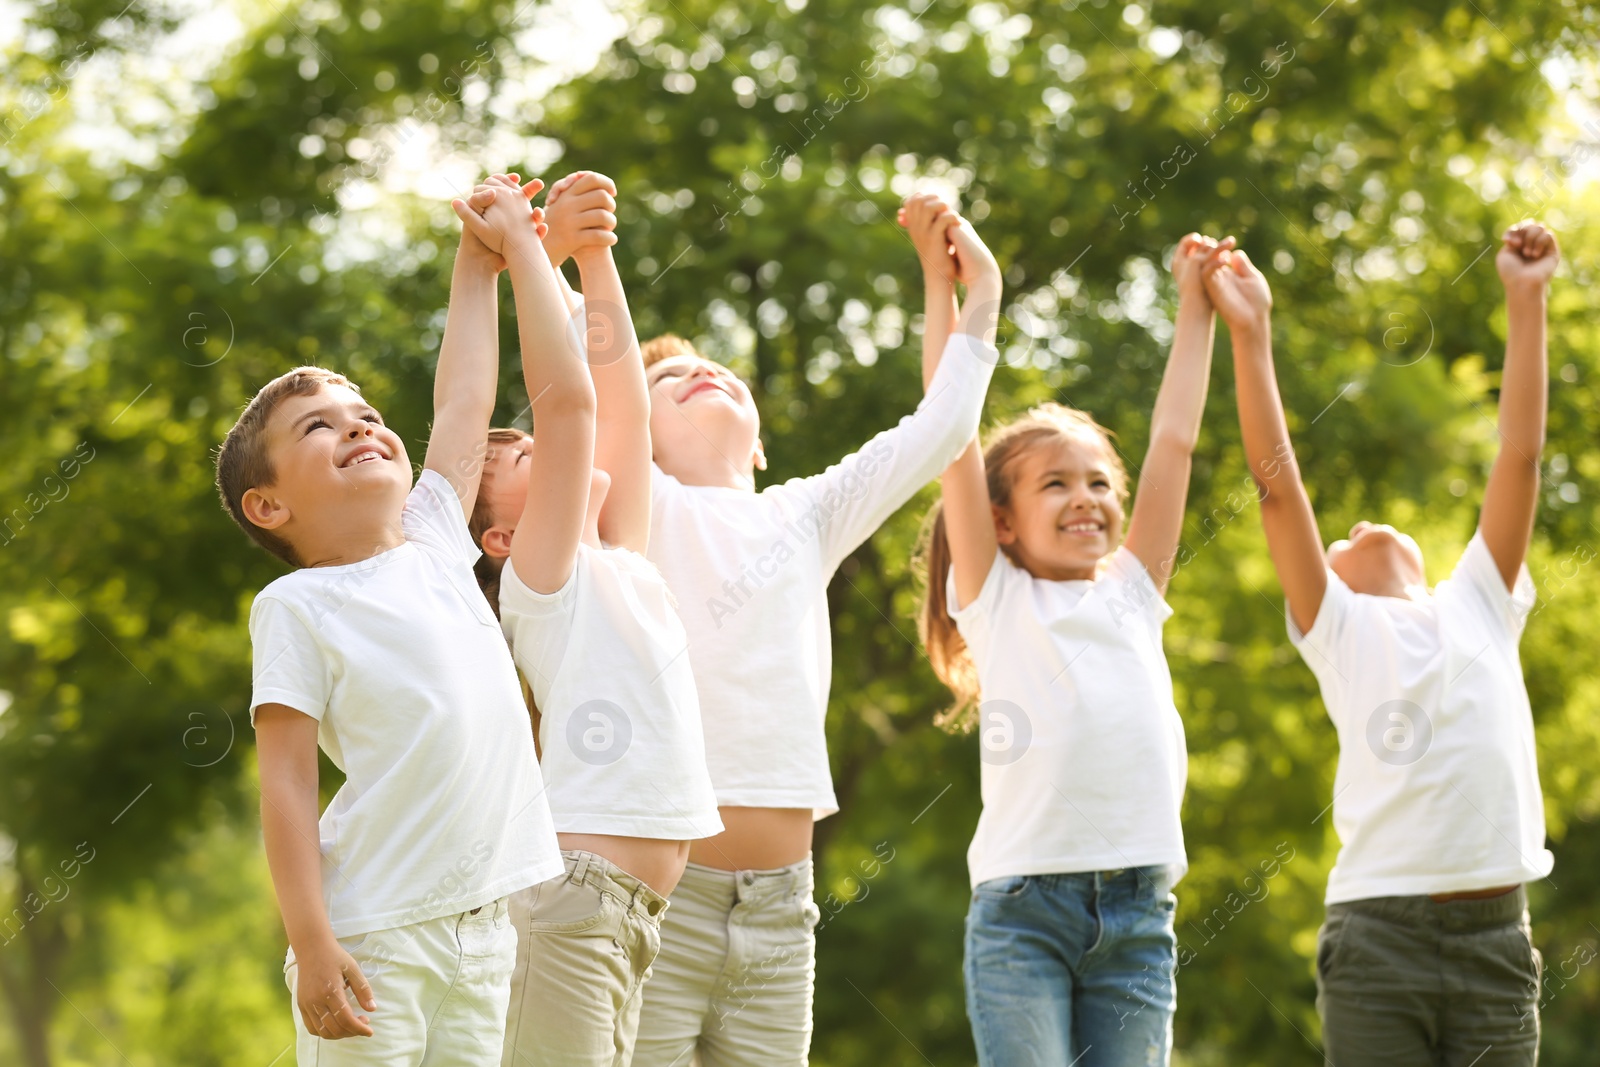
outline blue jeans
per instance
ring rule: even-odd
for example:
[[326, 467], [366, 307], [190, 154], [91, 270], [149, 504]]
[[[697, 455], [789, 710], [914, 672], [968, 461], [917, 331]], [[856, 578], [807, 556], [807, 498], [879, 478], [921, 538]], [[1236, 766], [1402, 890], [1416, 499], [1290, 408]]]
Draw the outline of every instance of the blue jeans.
[[1171, 1050], [1171, 1024], [1175, 1006], [1176, 941], [1173, 928], [1175, 867], [1155, 866], [1098, 872], [1004, 877], [979, 884], [973, 893], [967, 918], [965, 971], [967, 1006], [981, 1067], [1129, 1067], [1168, 1064]]

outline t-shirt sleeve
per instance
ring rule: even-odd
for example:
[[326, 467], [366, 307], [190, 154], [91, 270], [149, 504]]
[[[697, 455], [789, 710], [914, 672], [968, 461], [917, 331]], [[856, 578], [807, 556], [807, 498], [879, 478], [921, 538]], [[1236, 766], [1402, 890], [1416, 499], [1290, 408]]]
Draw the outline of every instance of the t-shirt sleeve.
[[321, 721], [331, 697], [332, 679], [326, 655], [310, 628], [291, 607], [274, 597], [258, 596], [252, 607], [249, 624], [252, 644], [253, 681], [250, 714], [253, 726], [257, 707], [269, 703], [282, 704]]
[[499, 607], [503, 633], [510, 644], [516, 665], [523, 673], [537, 701], [542, 703], [547, 695], [556, 670], [565, 654], [578, 597], [579, 576], [583, 563], [581, 558], [576, 562], [565, 584], [554, 593], [540, 593], [525, 584], [517, 575], [512, 561], [507, 559], [501, 574]]
[[402, 532], [406, 539], [432, 551], [451, 561], [471, 566], [481, 554], [470, 533], [458, 495], [446, 479], [436, 471], [425, 469], [407, 499], [402, 516]]
[[946, 602], [958, 631], [969, 646], [978, 646], [985, 640], [991, 620], [998, 609], [1004, 594], [1005, 586], [1014, 568], [1003, 552], [997, 550], [979, 593], [969, 604], [959, 606], [954, 567], [948, 572], [946, 580]]
[[1286, 605], [1285, 615], [1290, 639], [1325, 690], [1329, 686], [1341, 686], [1350, 667], [1349, 645], [1355, 628], [1352, 623], [1358, 596], [1330, 569], [1326, 571], [1326, 586], [1322, 601], [1310, 631], [1301, 633]]
[[934, 377], [915, 411], [822, 473], [790, 484], [800, 488], [804, 504], [813, 509], [818, 523], [824, 575], [830, 575], [844, 559], [923, 486], [940, 474], [961, 452], [976, 433], [987, 389], [999, 356], [995, 348], [968, 334], [957, 333], [948, 341]]
[[1166, 620], [1173, 616], [1173, 611], [1161, 595], [1143, 562], [1123, 545], [1114, 552], [1098, 581], [1107, 584], [1108, 597], [1106, 605], [1114, 623], [1120, 625], [1133, 619], [1142, 621], [1158, 638]]
[[1481, 530], [1474, 533], [1451, 577], [1451, 583], [1472, 591], [1478, 606], [1500, 625], [1513, 644], [1519, 641], [1528, 616], [1534, 605], [1537, 595], [1526, 563], [1520, 567], [1514, 588], [1507, 588], [1498, 566], [1482, 537]]

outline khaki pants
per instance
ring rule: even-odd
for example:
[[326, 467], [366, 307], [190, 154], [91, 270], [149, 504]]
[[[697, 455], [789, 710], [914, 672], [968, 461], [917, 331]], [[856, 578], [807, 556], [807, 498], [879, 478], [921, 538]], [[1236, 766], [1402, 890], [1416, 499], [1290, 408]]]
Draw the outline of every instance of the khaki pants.
[[671, 896], [672, 908], [662, 924], [662, 950], [645, 990], [634, 1067], [688, 1067], [693, 1061], [704, 1067], [803, 1067], [808, 1058], [815, 973], [815, 928], [820, 914], [813, 900], [813, 867], [810, 860], [772, 871], [723, 871], [691, 863]]
[[639, 1017], [641, 991], [660, 946], [660, 920], [668, 901], [639, 880], [593, 852], [564, 850], [567, 873], [509, 897], [511, 919], [517, 934], [516, 958], [501, 1067], [628, 1067]]
[[[338, 940], [357, 962], [372, 988], [379, 1008], [367, 1012], [347, 993], [357, 1013], [368, 1015], [374, 1036], [328, 1040], [308, 1033], [298, 1009], [293, 1007], [299, 1067], [478, 1067], [492, 1063], [500, 1044], [516, 938], [510, 924], [506, 899], [473, 911]], [[285, 980], [293, 999], [299, 968], [291, 948], [285, 963]]]

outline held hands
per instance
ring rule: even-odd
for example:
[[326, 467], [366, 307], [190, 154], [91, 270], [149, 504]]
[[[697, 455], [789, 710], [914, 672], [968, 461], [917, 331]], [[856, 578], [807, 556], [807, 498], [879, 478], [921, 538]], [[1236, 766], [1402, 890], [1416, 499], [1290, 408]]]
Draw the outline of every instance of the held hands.
[[369, 1016], [356, 1014], [345, 987], [366, 1011], [376, 1011], [377, 1005], [371, 987], [354, 958], [335, 941], [330, 939], [328, 949], [297, 954], [296, 1002], [306, 1027], [311, 1034], [328, 1039], [374, 1035]]
[[987, 290], [997, 298], [1002, 288], [1001, 272], [993, 255], [978, 235], [971, 223], [964, 219], [960, 220], [947, 231], [953, 250], [957, 280], [967, 287], [969, 299], [977, 290]]
[[465, 224], [462, 241], [463, 251], [482, 251], [492, 257], [496, 270], [505, 269], [508, 242], [513, 244], [529, 237], [542, 238], [546, 228], [542, 209], [530, 208], [528, 200], [543, 188], [543, 182], [536, 178], [522, 186], [519, 176], [514, 174], [493, 174], [483, 183], [476, 186], [468, 198], [452, 200], [452, 207]]
[[897, 213], [897, 222], [906, 229], [921, 262], [926, 280], [953, 284], [958, 280], [957, 267], [951, 242], [951, 229], [960, 225], [960, 217], [941, 196], [933, 193], [918, 193], [908, 198]]
[[1540, 291], [1549, 282], [1559, 261], [1559, 250], [1555, 234], [1540, 223], [1529, 220], [1518, 223], [1507, 230], [1503, 236], [1503, 244], [1496, 257], [1496, 266], [1503, 284], [1509, 294], [1518, 291]]
[[580, 259], [616, 245], [616, 188], [613, 181], [605, 175], [590, 171], [577, 171], [558, 180], [547, 193], [544, 210], [549, 232], [544, 238], [545, 247], [552, 263], [559, 267], [569, 256]]
[[1244, 251], [1233, 248], [1233, 238], [1227, 238], [1206, 258], [1200, 269], [1206, 292], [1215, 308], [1234, 334], [1264, 332], [1270, 319], [1272, 297], [1266, 278], [1254, 265]]
[[1180, 305], [1187, 305], [1210, 311], [1212, 307], [1203, 276], [1205, 265], [1224, 251], [1231, 250], [1236, 242], [1231, 237], [1219, 242], [1212, 238], [1191, 232], [1181, 239], [1173, 254], [1170, 266], [1178, 288]]

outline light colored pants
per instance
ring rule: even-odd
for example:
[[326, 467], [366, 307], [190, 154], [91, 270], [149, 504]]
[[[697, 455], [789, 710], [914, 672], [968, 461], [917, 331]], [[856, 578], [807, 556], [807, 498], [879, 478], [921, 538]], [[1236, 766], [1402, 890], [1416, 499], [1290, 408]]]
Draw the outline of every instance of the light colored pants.
[[500, 1051], [512, 970], [516, 956], [516, 937], [504, 898], [477, 910], [338, 940], [361, 968], [372, 988], [379, 1009], [366, 1012], [347, 990], [357, 1014], [368, 1015], [374, 1036], [328, 1040], [309, 1033], [293, 1000], [299, 970], [291, 948], [284, 969], [297, 1032], [297, 1061], [300, 1067], [338, 1067], [364, 1065], [391, 1067], [482, 1067], [495, 1063]]
[[770, 871], [725, 871], [690, 863], [670, 898], [672, 907], [662, 924], [662, 948], [645, 991], [633, 1067], [687, 1067], [694, 1061], [705, 1067], [804, 1067], [811, 1037], [815, 963], [815, 928], [820, 914], [813, 900], [813, 863], [809, 860]]
[[660, 921], [668, 902], [649, 886], [598, 855], [585, 851], [563, 850], [567, 873], [510, 897], [511, 919], [519, 937], [501, 1067], [626, 1067], [632, 1060], [642, 989], [661, 945]]

